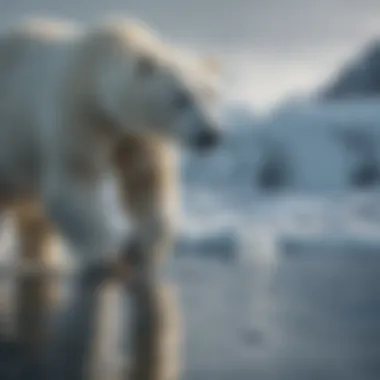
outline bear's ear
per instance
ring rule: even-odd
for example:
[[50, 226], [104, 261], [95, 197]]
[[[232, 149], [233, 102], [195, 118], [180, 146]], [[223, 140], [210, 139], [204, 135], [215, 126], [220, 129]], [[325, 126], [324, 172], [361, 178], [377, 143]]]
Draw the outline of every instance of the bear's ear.
[[136, 65], [136, 69], [138, 76], [142, 77], [143, 78], [151, 76], [154, 72], [156, 68], [156, 63], [154, 59], [148, 56], [143, 56], [139, 58], [138, 59]]
[[214, 55], [208, 55], [210, 56], [203, 57], [201, 61], [201, 64], [204, 69], [208, 72], [214, 74], [219, 74], [221, 67], [220, 61], [218, 57]]

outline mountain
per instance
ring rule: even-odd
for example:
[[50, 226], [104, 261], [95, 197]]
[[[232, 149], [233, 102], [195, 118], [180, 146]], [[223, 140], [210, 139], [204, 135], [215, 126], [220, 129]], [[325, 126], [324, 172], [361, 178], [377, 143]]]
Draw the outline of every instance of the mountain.
[[352, 98], [366, 98], [380, 95], [380, 39], [376, 39], [367, 44], [354, 58], [340, 69], [330, 82], [323, 86], [319, 93], [319, 99], [324, 100], [338, 100]]

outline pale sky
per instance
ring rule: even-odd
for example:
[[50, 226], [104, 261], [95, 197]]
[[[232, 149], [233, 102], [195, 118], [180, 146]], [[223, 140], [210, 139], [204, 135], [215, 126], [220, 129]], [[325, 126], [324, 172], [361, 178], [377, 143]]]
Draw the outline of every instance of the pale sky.
[[240, 100], [258, 107], [270, 106], [287, 94], [299, 90], [308, 90], [319, 83], [370, 38], [380, 32], [380, 0], [123, 0], [0, 0], [0, 23], [29, 13], [44, 14], [90, 20], [106, 13], [124, 13], [138, 16], [178, 43], [194, 48], [218, 53], [224, 63], [224, 73], [228, 90], [225, 94], [229, 100]]

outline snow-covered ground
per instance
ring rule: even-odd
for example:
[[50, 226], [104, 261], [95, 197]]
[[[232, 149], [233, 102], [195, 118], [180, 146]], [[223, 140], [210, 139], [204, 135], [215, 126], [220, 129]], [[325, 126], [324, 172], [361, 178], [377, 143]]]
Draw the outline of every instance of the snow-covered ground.
[[[222, 147], [212, 156], [199, 158], [187, 153], [183, 161], [183, 215], [180, 240], [167, 272], [179, 289], [185, 326], [185, 378], [189, 380], [259, 379], [264, 380], [379, 380], [380, 374], [380, 200], [375, 179], [373, 188], [363, 188], [352, 185], [352, 171], [368, 159], [377, 165], [380, 152], [380, 115], [377, 103], [319, 106], [308, 104], [283, 107], [265, 118], [247, 119], [249, 123], [231, 124]], [[280, 163], [285, 164], [285, 185], [277, 186], [275, 192], [265, 191], [258, 183], [258, 174], [270, 155], [281, 152]], [[352, 135], [365, 146], [352, 147]]]

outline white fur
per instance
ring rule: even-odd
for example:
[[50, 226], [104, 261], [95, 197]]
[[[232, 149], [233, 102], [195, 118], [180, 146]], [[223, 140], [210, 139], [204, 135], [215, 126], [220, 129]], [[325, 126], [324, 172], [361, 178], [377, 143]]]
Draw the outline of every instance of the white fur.
[[[152, 134], [189, 144], [198, 133], [216, 128], [216, 124], [212, 117], [212, 100], [208, 93], [213, 91], [213, 74], [198, 63], [189, 63], [145, 25], [131, 21], [113, 21], [82, 28], [73, 24], [49, 19], [32, 19], [11, 27], [0, 35], [0, 197], [33, 194], [42, 200], [48, 215], [62, 233], [87, 258], [102, 255], [109, 249], [110, 233], [99, 199], [98, 189], [102, 172], [110, 169], [110, 152], [121, 135], [131, 133]], [[182, 92], [192, 98], [185, 110], [176, 110], [173, 102]], [[86, 114], [89, 110], [95, 112], [95, 121], [106, 128], [101, 133]], [[139, 73], [142, 58], [153, 67], [152, 72]]]

